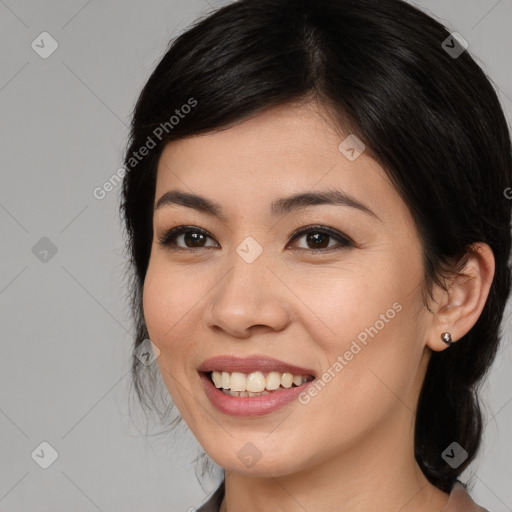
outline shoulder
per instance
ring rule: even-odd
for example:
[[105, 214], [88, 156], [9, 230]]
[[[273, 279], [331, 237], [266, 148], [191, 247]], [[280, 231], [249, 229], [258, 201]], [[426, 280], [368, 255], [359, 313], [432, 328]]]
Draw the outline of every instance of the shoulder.
[[219, 486], [214, 492], [207, 500], [207, 501], [198, 508], [196, 512], [219, 512], [222, 501], [224, 497], [224, 479]]
[[[489, 512], [488, 510], [476, 504], [468, 493], [465, 485], [458, 481], [454, 484], [447, 503], [441, 512]], [[219, 512], [222, 501], [224, 497], [224, 480], [214, 492], [201, 507], [197, 509], [197, 512]]]
[[476, 504], [469, 494], [465, 485], [458, 481], [454, 484], [447, 503], [441, 512], [489, 512], [488, 510]]

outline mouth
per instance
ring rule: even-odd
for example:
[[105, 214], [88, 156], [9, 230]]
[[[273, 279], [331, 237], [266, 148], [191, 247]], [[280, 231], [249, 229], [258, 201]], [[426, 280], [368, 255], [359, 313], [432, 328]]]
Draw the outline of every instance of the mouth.
[[250, 373], [219, 371], [211, 371], [209, 372], [202, 372], [210, 381], [214, 386], [225, 394], [233, 397], [254, 398], [284, 391], [288, 389], [299, 387], [315, 379], [312, 374], [294, 374], [289, 372], [267, 371], [255, 371]]
[[264, 356], [253, 356], [242, 358], [229, 355], [223, 355], [206, 360], [197, 369], [205, 394], [215, 408], [225, 414], [232, 416], [260, 416], [269, 414], [287, 405], [296, 402], [308, 386], [312, 385], [316, 378], [314, 371], [309, 369]]

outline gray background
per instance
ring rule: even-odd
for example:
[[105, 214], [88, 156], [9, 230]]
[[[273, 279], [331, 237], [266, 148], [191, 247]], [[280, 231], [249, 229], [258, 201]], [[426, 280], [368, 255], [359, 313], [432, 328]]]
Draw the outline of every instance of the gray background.
[[[187, 431], [174, 443], [164, 436], [146, 436], [143, 415], [129, 398], [130, 322], [125, 290], [123, 244], [117, 210], [119, 186], [100, 201], [91, 193], [120, 168], [130, 114], [141, 87], [173, 38], [201, 14], [221, 4], [210, 0], [164, 1], [64, 0], [47, 2], [0, 0], [1, 73], [0, 78], [1, 157], [0, 220], [1, 237], [0, 306], [2, 337], [0, 364], [0, 511], [184, 511], [199, 504], [217, 483], [208, 479], [203, 490], [196, 481], [192, 462], [199, 446]], [[512, 354], [509, 304], [505, 343], [483, 388], [487, 425], [482, 454], [466, 473], [474, 483], [472, 494], [475, 500], [493, 512], [512, 511], [512, 403]], [[512, 0], [426, 0], [415, 3], [467, 39], [470, 51], [493, 79], [509, 120], [512, 107], [511, 35]], [[48, 469], [41, 469], [30, 455], [45, 440], [60, 454]], [[30, 46], [46, 30], [60, 45], [52, 55], [43, 60]], [[58, 251], [53, 255], [48, 240], [39, 241], [46, 236]]]

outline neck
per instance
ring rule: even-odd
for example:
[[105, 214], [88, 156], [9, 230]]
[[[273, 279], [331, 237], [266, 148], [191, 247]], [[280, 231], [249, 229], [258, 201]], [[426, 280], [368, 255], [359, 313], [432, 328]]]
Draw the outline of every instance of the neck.
[[225, 495], [220, 512], [238, 512], [242, 511], [261, 512], [275, 511], [298, 512], [365, 512], [378, 510], [382, 512], [439, 512], [447, 503], [449, 496], [428, 482], [414, 459], [414, 416], [408, 408], [402, 406], [384, 422], [374, 427], [373, 431], [361, 433], [361, 438], [352, 443], [352, 447], [337, 451], [338, 455], [324, 460], [320, 463], [292, 473], [280, 476], [271, 475], [255, 476], [225, 471]]

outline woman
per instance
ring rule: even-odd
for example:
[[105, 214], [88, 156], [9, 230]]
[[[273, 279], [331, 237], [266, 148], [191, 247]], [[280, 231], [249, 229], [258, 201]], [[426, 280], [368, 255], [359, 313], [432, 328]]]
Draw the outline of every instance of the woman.
[[[136, 105], [126, 163], [122, 208], [133, 272], [133, 309], [137, 330], [133, 363], [134, 386], [143, 403], [152, 404], [151, 372], [157, 368], [175, 406], [209, 457], [224, 470], [224, 481], [200, 511], [282, 510], [444, 512], [480, 510], [458, 478], [477, 453], [483, 429], [476, 388], [496, 356], [503, 312], [510, 289], [510, 203], [503, 193], [512, 183], [510, 134], [496, 95], [488, 79], [467, 52], [463, 39], [401, 0], [242, 0], [219, 9], [178, 37], [148, 80]], [[150, 338], [158, 365], [146, 365], [138, 356]]]

